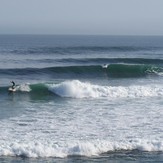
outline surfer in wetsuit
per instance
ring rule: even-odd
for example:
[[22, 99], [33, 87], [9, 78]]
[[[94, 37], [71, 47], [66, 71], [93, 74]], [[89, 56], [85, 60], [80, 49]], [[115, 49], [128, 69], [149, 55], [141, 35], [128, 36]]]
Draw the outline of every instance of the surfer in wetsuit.
[[15, 82], [13, 81], [10, 82], [14, 85], [12, 85], [12, 89], [16, 88], [15, 87]]

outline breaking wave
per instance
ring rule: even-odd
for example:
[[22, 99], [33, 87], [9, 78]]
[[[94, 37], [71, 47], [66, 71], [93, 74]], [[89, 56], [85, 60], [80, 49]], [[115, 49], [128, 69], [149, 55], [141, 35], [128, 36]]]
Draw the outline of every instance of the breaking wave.
[[72, 81], [66, 81], [58, 84], [54, 84], [48, 85], [49, 90], [58, 95], [61, 97], [81, 98], [98, 98], [102, 97], [113, 98], [117, 98], [122, 97], [120, 98], [127, 97], [133, 98], [140, 97], [144, 97], [159, 96], [163, 96], [163, 88], [160, 86], [150, 86], [152, 85], [146, 86], [135, 86], [137, 85], [125, 87], [123, 86], [114, 86], [116, 87], [110, 86], [104, 86], [94, 85], [89, 83], [83, 82], [78, 81], [80, 80], [74, 80]]
[[[129, 98], [146, 97], [163, 96], [163, 87], [160, 85], [143, 85], [119, 86], [106, 86], [96, 85], [86, 82], [82, 82], [78, 80], [70, 80], [59, 83], [54, 83], [48, 84], [44, 83], [32, 84], [25, 84], [17, 85], [15, 94], [25, 92], [25, 93], [35, 97], [41, 97], [43, 98], [48, 95], [49, 96], [69, 97], [70, 98]], [[8, 87], [1, 87], [1, 91], [0, 94], [6, 94], [7, 91], [8, 93]]]
[[163, 142], [161, 141], [156, 140], [152, 141], [148, 140], [144, 140], [138, 139], [139, 140], [128, 141], [118, 142], [108, 141], [104, 141], [96, 140], [98, 141], [72, 142], [53, 143], [47, 142], [41, 143], [37, 141], [35, 142], [15, 142], [11, 143], [7, 142], [2, 142], [1, 140], [0, 151], [0, 156], [16, 156], [33, 158], [44, 157], [58, 157], [63, 158], [69, 156], [86, 156], [88, 157], [93, 156], [97, 156], [104, 153], [109, 152], [121, 151], [125, 150], [130, 150], [130, 151], [134, 150], [150, 152], [163, 152]]

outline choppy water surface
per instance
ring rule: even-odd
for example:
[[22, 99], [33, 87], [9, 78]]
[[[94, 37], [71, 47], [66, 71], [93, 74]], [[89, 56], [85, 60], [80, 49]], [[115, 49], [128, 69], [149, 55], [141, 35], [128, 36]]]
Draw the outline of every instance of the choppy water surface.
[[[163, 104], [163, 88], [162, 84], [163, 66], [163, 37], [159, 37], [91, 36], [23, 36], [0, 36], [0, 103], [0, 162], [7, 162], [61, 162], [120, 162], [133, 161], [137, 162], [144, 161], [148, 162], [163, 161], [163, 112], [162, 108]], [[12, 79], [16, 84], [16, 92], [12, 93], [8, 92]]]

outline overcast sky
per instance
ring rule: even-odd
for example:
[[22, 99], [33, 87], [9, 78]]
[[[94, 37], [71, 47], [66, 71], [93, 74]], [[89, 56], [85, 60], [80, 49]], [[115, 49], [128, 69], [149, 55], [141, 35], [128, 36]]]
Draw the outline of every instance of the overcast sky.
[[0, 34], [88, 34], [93, 35], [99, 34], [108, 35], [163, 35], [163, 0], [0, 0]]

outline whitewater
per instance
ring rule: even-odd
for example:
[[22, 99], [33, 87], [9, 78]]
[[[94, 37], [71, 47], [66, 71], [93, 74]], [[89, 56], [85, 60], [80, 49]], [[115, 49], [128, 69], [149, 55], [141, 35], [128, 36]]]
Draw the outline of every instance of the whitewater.
[[[0, 75], [1, 79], [0, 84], [0, 162], [16, 162], [16, 163], [29, 162], [112, 162], [162, 162], [163, 160], [163, 112], [162, 108], [163, 104], [163, 70], [163, 52], [162, 37], [148, 37], [106, 36], [21, 36], [0, 36]], [[8, 92], [12, 79], [16, 84], [16, 92], [12, 93]]]
[[[75, 80], [73, 81], [68, 81], [57, 84], [45, 84], [48, 90], [59, 96], [57, 100], [45, 102], [40, 105], [36, 104], [32, 105], [27, 103], [22, 114], [18, 116], [13, 116], [7, 119], [1, 120], [0, 127], [1, 131], [0, 150], [0, 156], [7, 156], [36, 157], [60, 157], [62, 158], [73, 155], [90, 156], [98, 155], [110, 151], [123, 150], [156, 151], [163, 151], [162, 130], [162, 119], [161, 108], [156, 108], [156, 103], [150, 103], [150, 101], [155, 101], [155, 98], [159, 97], [159, 98], [163, 97], [163, 89], [161, 85], [158, 87], [152, 85], [142, 86], [116, 87], [100, 86]], [[29, 94], [32, 90], [29, 85], [19, 86], [19, 96], [25, 92]], [[150, 105], [146, 106], [143, 105], [149, 101]], [[157, 100], [158, 104], [162, 101], [157, 99]], [[18, 104], [22, 106], [22, 101]], [[54, 110], [55, 105], [58, 107]], [[59, 103], [61, 99], [63, 103]], [[67, 98], [62, 100], [63, 97]], [[147, 97], [144, 99], [141, 97]]]

